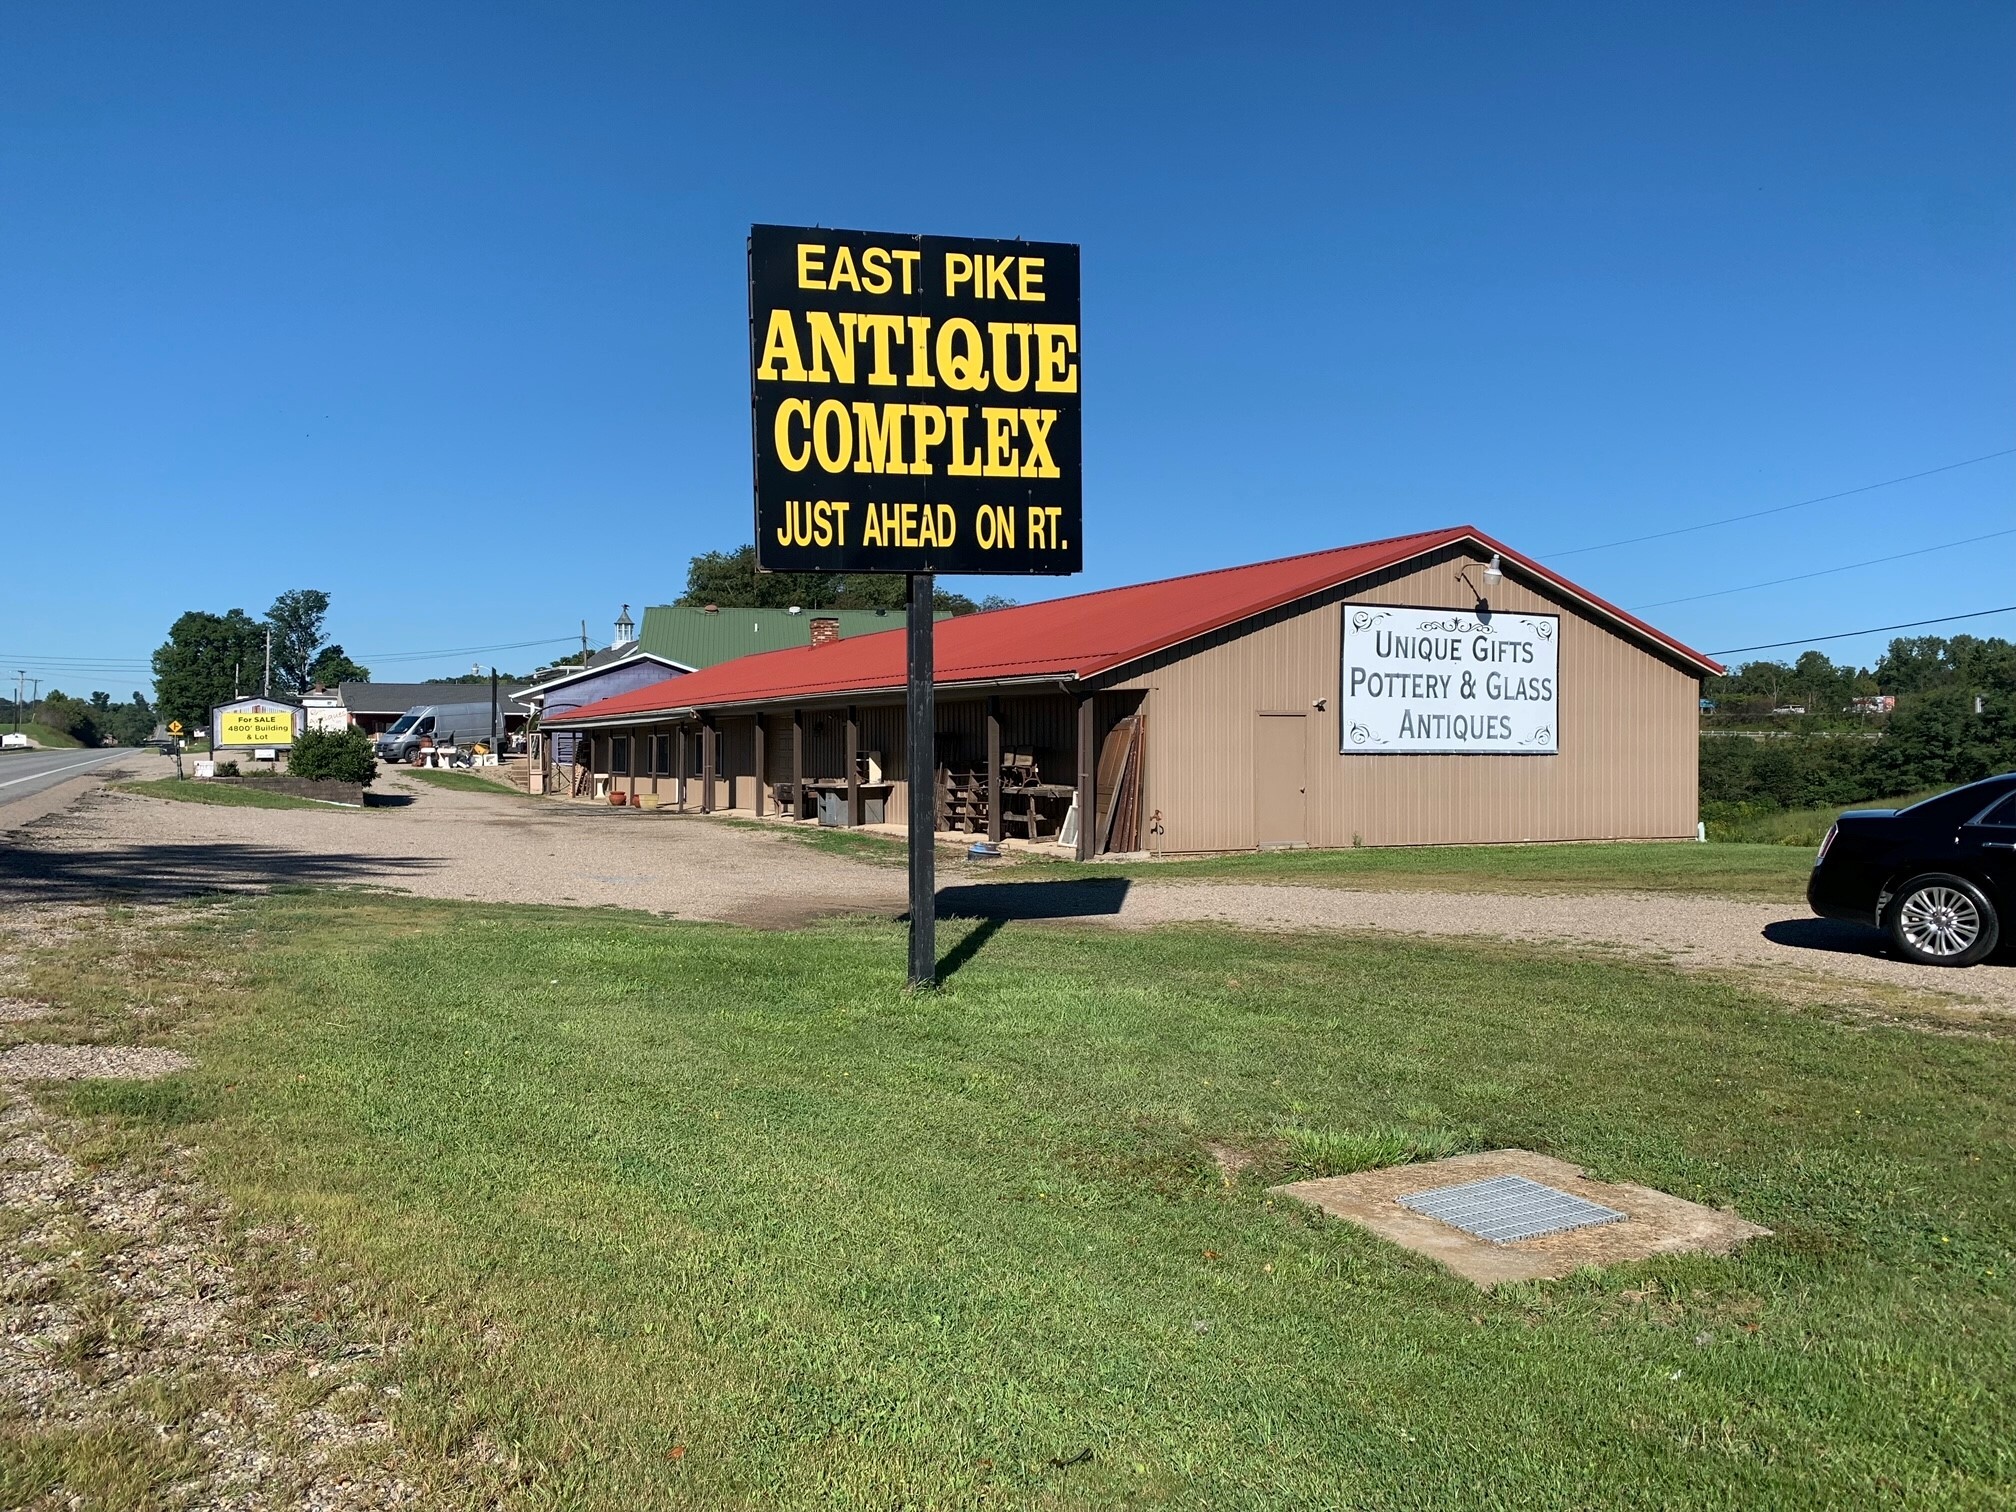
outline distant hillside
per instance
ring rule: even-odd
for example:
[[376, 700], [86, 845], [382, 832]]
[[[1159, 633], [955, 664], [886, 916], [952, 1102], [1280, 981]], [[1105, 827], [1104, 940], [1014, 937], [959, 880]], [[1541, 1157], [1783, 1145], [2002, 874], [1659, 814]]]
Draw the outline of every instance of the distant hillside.
[[[74, 737], [33, 722], [22, 724], [20, 731], [43, 748], [81, 748], [81, 742]], [[0, 727], [0, 733], [12, 733], [12, 723]]]

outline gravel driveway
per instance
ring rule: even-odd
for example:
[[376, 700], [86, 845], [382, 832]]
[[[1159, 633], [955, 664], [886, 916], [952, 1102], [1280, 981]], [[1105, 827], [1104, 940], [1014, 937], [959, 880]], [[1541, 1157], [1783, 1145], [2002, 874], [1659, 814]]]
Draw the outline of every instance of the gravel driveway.
[[[782, 928], [845, 911], [897, 916], [906, 906], [902, 871], [827, 853], [793, 839], [709, 820], [436, 789], [393, 770], [377, 789], [405, 806], [331, 812], [213, 807], [101, 791], [10, 836], [17, 848], [0, 850], [0, 901], [81, 901], [111, 892], [148, 899], [289, 883], [378, 886], [434, 897], [513, 903], [624, 907], [685, 918]], [[2016, 1015], [2016, 964], [2007, 956], [1963, 973], [1915, 966], [1885, 957], [1873, 932], [1809, 918], [1801, 906], [1668, 895], [1559, 895], [1363, 891], [1319, 886], [1112, 880], [1044, 881], [1024, 870], [992, 875], [949, 857], [941, 862], [941, 912], [955, 915], [1145, 926], [1213, 921], [1248, 928], [1497, 938], [1587, 946], [1653, 956], [1684, 969], [1740, 972], [1752, 982], [1797, 997], [1841, 990], [1867, 1004], [1911, 1010], [1951, 1006], [1957, 1018]]]
[[941, 891], [941, 910], [1020, 918], [1103, 919], [1126, 927], [1206, 921], [1262, 930], [1336, 930], [1377, 935], [1482, 936], [1541, 943], [1565, 943], [1655, 958], [1684, 969], [1742, 973], [1750, 983], [1798, 999], [1845, 987], [1862, 1003], [1914, 1011], [1953, 1009], [1963, 1023], [1983, 1010], [1995, 1016], [2016, 1016], [2016, 956], [2008, 952], [1968, 971], [1921, 966], [1890, 958], [1877, 931], [1812, 917], [1803, 906], [1669, 894], [1511, 894], [1356, 890], [1316, 885], [1127, 881], [1110, 882], [1003, 883], [980, 887], [948, 886]]
[[900, 913], [906, 905], [903, 873], [817, 851], [797, 842], [703, 819], [434, 788], [394, 769], [382, 773], [372, 792], [400, 806], [345, 810], [239, 808], [182, 802], [102, 790], [9, 836], [18, 849], [0, 852], [0, 901], [73, 901], [109, 893], [150, 900], [298, 883], [389, 888], [431, 897], [511, 903], [622, 907], [687, 918], [781, 928], [840, 912]]

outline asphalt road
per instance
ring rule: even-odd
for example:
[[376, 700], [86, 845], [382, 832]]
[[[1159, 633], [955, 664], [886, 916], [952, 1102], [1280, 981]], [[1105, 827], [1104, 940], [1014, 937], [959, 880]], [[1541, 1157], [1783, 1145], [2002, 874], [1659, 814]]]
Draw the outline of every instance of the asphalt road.
[[130, 748], [104, 750], [66, 749], [0, 752], [0, 804], [9, 803], [123, 758], [129, 758], [135, 754]]

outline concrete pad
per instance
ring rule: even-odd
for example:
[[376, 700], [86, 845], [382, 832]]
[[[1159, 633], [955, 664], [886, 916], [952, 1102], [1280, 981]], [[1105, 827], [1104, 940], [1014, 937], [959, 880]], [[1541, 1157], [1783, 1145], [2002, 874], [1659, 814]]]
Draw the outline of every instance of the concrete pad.
[[[1707, 1207], [1640, 1185], [1592, 1180], [1578, 1166], [1533, 1152], [1507, 1149], [1293, 1183], [1274, 1188], [1275, 1193], [1311, 1204], [1438, 1263], [1483, 1289], [1505, 1282], [1560, 1278], [1584, 1267], [1612, 1265], [1669, 1253], [1727, 1254], [1770, 1231], [1725, 1210]], [[1522, 1176], [1626, 1214], [1624, 1221], [1505, 1243], [1494, 1243], [1399, 1205], [1398, 1198], [1429, 1189], [1505, 1175]]]

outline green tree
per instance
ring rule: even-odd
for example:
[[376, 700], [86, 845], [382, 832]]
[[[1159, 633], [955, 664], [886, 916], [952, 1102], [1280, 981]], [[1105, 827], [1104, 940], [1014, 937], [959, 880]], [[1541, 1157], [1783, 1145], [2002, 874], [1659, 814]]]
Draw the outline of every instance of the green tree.
[[332, 644], [323, 647], [316, 655], [308, 670], [308, 687], [333, 688], [344, 682], [369, 682], [370, 671], [349, 658], [341, 645]]
[[268, 611], [267, 622], [272, 634], [273, 682], [275, 694], [297, 695], [313, 686], [312, 668], [328, 642], [324, 627], [330, 600], [326, 591], [298, 588], [281, 593]]
[[156, 694], [163, 719], [179, 720], [190, 729], [207, 724], [211, 708], [238, 696], [240, 692], [258, 692], [264, 649], [264, 626], [236, 607], [221, 616], [202, 611], [187, 611], [174, 622], [167, 641], [153, 654]]
[[1874, 671], [1883, 692], [1901, 696], [1930, 691], [1949, 683], [1954, 673], [1950, 642], [1944, 637], [1925, 636], [1893, 639]]
[[[902, 610], [907, 604], [907, 584], [902, 574], [758, 573], [753, 544], [728, 552], [706, 552], [690, 558], [686, 592], [676, 601], [685, 606], [776, 608]], [[934, 608], [957, 615], [1012, 605], [1012, 601], [995, 595], [978, 602], [966, 595], [941, 589], [934, 591]]]
[[103, 738], [92, 703], [52, 689], [36, 706], [34, 718], [37, 722], [77, 740], [83, 745], [94, 746], [100, 744]]
[[151, 737], [157, 721], [156, 710], [140, 692], [135, 691], [127, 703], [112, 706], [107, 721], [107, 730], [118, 744], [125, 746], [141, 745]]

